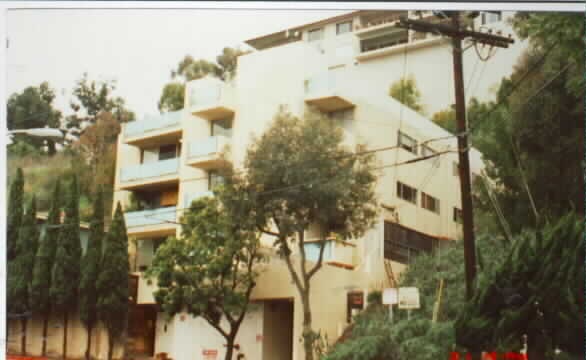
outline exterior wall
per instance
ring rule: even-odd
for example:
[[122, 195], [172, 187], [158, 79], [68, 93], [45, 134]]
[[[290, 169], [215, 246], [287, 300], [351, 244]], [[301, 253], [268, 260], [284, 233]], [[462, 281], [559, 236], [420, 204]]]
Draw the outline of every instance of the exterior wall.
[[[238, 72], [236, 78], [222, 86], [222, 92], [226, 94], [219, 107], [196, 116], [191, 113], [202, 109], [190, 107], [188, 94], [185, 108], [180, 121], [182, 149], [178, 173], [179, 191], [176, 220], [180, 221], [183, 211], [188, 205], [185, 198], [208, 191], [208, 171], [200, 167], [188, 165], [189, 146], [193, 143], [209, 141], [211, 134], [209, 117], [231, 110], [233, 115], [229, 158], [237, 169], [242, 168], [247, 148], [255, 136], [260, 136], [270, 125], [280, 106], [285, 105], [294, 115], [301, 116], [307, 109], [306, 81], [315, 76], [326, 73], [335, 74], [336, 83], [328, 95], [340, 97], [354, 105], [354, 119], [344, 124], [348, 144], [365, 144], [368, 150], [397, 146], [399, 130], [421, 143], [428, 140], [450, 135], [427, 118], [402, 105], [388, 95], [390, 85], [405, 75], [414, 75], [428, 116], [454, 103], [452, 61], [449, 43], [440, 39], [432, 41], [429, 46], [399, 51], [375, 58], [356, 60], [360, 44], [354, 33], [336, 35], [336, 23], [324, 25], [324, 40], [308, 42], [306, 30], [302, 35], [304, 40], [251, 53], [238, 58]], [[314, 330], [327, 334], [330, 341], [334, 341], [346, 325], [347, 295], [349, 291], [363, 290], [366, 299], [368, 291], [389, 285], [384, 260], [384, 221], [395, 221], [406, 227], [434, 236], [455, 239], [461, 235], [461, 226], [453, 220], [453, 207], [461, 208], [458, 176], [453, 176], [453, 165], [458, 161], [455, 138], [428, 143], [429, 147], [438, 152], [449, 152], [437, 158], [402, 166], [393, 166], [420, 156], [399, 147], [376, 153], [380, 176], [376, 189], [380, 204], [395, 211], [383, 210], [375, 226], [361, 238], [353, 241], [355, 248], [336, 248], [333, 253], [355, 267], [353, 271], [325, 264], [312, 280], [311, 304]], [[224, 339], [203, 320], [180, 315], [168, 321], [158, 314], [155, 353], [166, 352], [175, 360], [200, 359], [204, 349], [218, 349], [218, 358], [223, 357]], [[464, 76], [470, 95], [485, 101], [494, 99], [493, 91], [501, 78], [510, 74], [517, 58], [527, 44], [519, 41], [508, 49], [501, 49], [486, 63], [478, 61], [473, 48], [466, 51], [464, 57]], [[298, 293], [282, 260], [273, 258], [262, 273], [251, 298], [260, 303], [276, 299], [293, 299], [293, 359], [303, 359], [303, 348], [301, 342], [302, 308]], [[256, 336], [273, 331], [273, 319], [261, 305], [248, 315], [239, 333], [238, 341], [248, 359], [273, 359], [273, 352], [284, 344], [261, 343]], [[120, 190], [120, 168], [138, 164], [140, 160], [140, 147], [126, 144], [121, 134], [118, 146], [116, 180], [114, 200], [127, 204], [129, 191]], [[397, 197], [397, 180], [418, 190], [416, 205]], [[138, 302], [142, 304], [154, 303], [152, 292], [155, 288], [140, 277]], [[423, 208], [421, 202], [422, 191], [440, 200], [439, 214]], [[480, 173], [483, 167], [480, 154], [473, 149], [470, 154], [472, 172]], [[217, 80], [206, 78], [188, 84], [187, 91], [193, 86], [215, 86]], [[488, 27], [508, 34], [513, 32], [502, 22]], [[405, 265], [391, 262], [395, 278], [405, 269]], [[149, 229], [145, 229], [138, 238], [149, 238]], [[263, 237], [263, 243], [270, 247], [271, 238]], [[132, 256], [136, 250], [132, 245], [129, 250]]]

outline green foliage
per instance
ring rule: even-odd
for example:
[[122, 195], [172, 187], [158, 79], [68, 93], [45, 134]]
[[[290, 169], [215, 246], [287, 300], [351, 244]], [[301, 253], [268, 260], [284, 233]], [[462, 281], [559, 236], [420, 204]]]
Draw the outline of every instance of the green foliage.
[[[232, 217], [224, 211], [218, 197], [198, 199], [192, 203], [189, 210], [182, 218], [182, 239], [171, 238], [159, 247], [151, 266], [147, 271], [146, 276], [157, 280], [158, 289], [155, 294], [155, 298], [165, 312], [171, 317], [183, 310], [196, 317], [200, 316], [216, 329], [227, 341], [230, 349], [242, 321], [249, 307], [250, 295], [256, 284], [255, 280], [258, 275], [258, 266], [263, 260], [260, 250], [259, 237], [248, 214], [242, 212], [241, 217]], [[223, 316], [229, 325], [228, 330], [219, 323]]]
[[159, 110], [162, 112], [170, 112], [177, 111], [183, 109], [184, 105], [185, 88], [185, 84], [180, 82], [172, 82], [166, 84], [163, 89], [158, 105]]
[[88, 247], [81, 266], [80, 297], [80, 318], [89, 333], [95, 325], [97, 321], [97, 302], [100, 294], [97, 291], [96, 285], [100, 270], [100, 266], [102, 255], [102, 240], [104, 233], [104, 214], [102, 192], [98, 191], [94, 200], [94, 212], [90, 226], [90, 233], [88, 241]]
[[518, 237], [502, 263], [498, 264], [487, 276], [478, 279], [478, 288], [472, 301], [465, 306], [456, 323], [456, 337], [459, 344], [470, 349], [507, 348], [518, 346], [523, 335], [528, 335], [529, 357], [542, 358], [545, 352], [558, 348], [575, 356], [584, 354], [583, 342], [584, 334], [583, 320], [584, 314], [584, 243], [583, 239], [584, 217], [573, 214], [569, 214], [553, 222], [548, 224], [537, 230], [524, 231]]
[[[482, 103], [472, 96], [467, 106], [467, 114], [466, 112], [468, 127], [476, 127], [479, 122], [490, 121], [485, 118], [487, 114], [496, 105], [493, 103]], [[434, 114], [431, 119], [432, 121], [443, 128], [447, 131], [453, 134], [458, 133], [457, 126], [455, 107], [453, 105], [448, 108], [440, 111]], [[469, 140], [474, 146], [477, 143], [478, 137], [477, 133], [471, 133]]]
[[394, 98], [401, 103], [407, 106], [413, 110], [425, 116], [425, 111], [424, 106], [421, 102], [421, 94], [417, 87], [416, 82], [412, 75], [400, 79], [392, 84], [389, 89], [389, 96]]
[[[21, 93], [10, 96], [7, 103], [7, 124], [9, 130], [50, 127], [53, 128], [59, 128], [62, 115], [61, 112], [53, 108], [53, 101], [56, 95], [47, 82], [43, 82], [37, 87], [32, 86], [24, 89]], [[15, 135], [15, 144], [10, 146], [10, 149], [21, 143], [28, 144], [39, 151], [44, 152], [43, 146], [46, 140], [36, 137], [32, 137], [24, 135]], [[55, 154], [55, 143], [52, 141], [47, 141], [48, 145], [48, 154]], [[26, 148], [20, 147], [17, 151], [21, 152]]]
[[17, 254], [17, 241], [19, 237], [19, 233], [21, 226], [24, 211], [23, 206], [24, 177], [22, 169], [19, 167], [16, 172], [16, 176], [11, 185], [9, 197], [8, 208], [7, 231], [7, 258], [9, 262], [15, 258]]
[[58, 236], [57, 247], [52, 275], [50, 294], [54, 308], [60, 312], [65, 312], [74, 308], [77, 303], [80, 272], [80, 263], [82, 252], [80, 243], [79, 196], [77, 177], [73, 176], [69, 186], [69, 191], [67, 195], [65, 209], [65, 217]]
[[51, 301], [49, 292], [51, 287], [51, 276], [57, 245], [59, 230], [55, 226], [60, 224], [61, 203], [60, 200], [60, 183], [58, 180], [54, 187], [52, 199], [51, 209], [48, 216], [44, 235], [41, 239], [36, 255], [36, 259], [33, 271], [33, 277], [31, 289], [31, 310], [46, 316], [50, 313]]
[[36, 202], [34, 197], [33, 197], [20, 228], [18, 239], [16, 246], [16, 257], [10, 262], [8, 267], [7, 288], [7, 307], [9, 312], [14, 313], [23, 313], [31, 310], [31, 298], [30, 289], [32, 281], [36, 250], [38, 245], [39, 235], [39, 231], [36, 222]]
[[112, 360], [112, 355], [114, 343], [122, 333], [126, 326], [128, 315], [129, 289], [128, 282], [129, 267], [127, 231], [123, 214], [120, 204], [118, 202], [112, 223], [106, 237], [104, 252], [107, 255], [103, 257], [99, 274], [96, 286], [99, 296], [97, 304], [98, 313], [108, 332], [109, 343], [108, 360]]

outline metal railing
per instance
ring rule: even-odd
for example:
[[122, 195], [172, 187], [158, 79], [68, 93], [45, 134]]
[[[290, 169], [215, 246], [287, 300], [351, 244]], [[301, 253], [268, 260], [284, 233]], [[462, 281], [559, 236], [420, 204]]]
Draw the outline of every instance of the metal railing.
[[183, 110], [166, 113], [156, 116], [146, 116], [143, 120], [130, 122], [131, 123], [126, 124], [124, 134], [126, 138], [139, 135], [146, 134], [149, 132], [172, 127], [180, 125]]
[[151, 178], [166, 175], [177, 173], [179, 168], [179, 158], [174, 158], [165, 160], [123, 168], [121, 170], [120, 176], [121, 182], [126, 182], [135, 180], [139, 180]]
[[136, 211], [125, 213], [125, 217], [126, 225], [129, 230], [134, 227], [151, 225], [155, 225], [169, 223], [173, 223], [176, 221], [176, 217], [177, 207], [172, 205], [171, 207], [167, 207], [155, 209]]

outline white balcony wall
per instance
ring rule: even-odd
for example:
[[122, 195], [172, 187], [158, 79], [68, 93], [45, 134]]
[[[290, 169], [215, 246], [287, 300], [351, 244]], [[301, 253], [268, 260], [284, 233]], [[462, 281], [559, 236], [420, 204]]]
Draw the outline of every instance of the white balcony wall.
[[155, 116], [146, 116], [143, 120], [131, 122], [126, 125], [124, 133], [126, 138], [134, 136], [143, 135], [147, 134], [150, 132], [179, 126], [181, 122], [183, 111], [170, 112]]
[[194, 158], [213, 155], [218, 155], [224, 150], [225, 146], [229, 144], [229, 138], [222, 136], [211, 136], [209, 138], [197, 141], [191, 142], [189, 146], [189, 151], [188, 158]]
[[135, 180], [139, 180], [177, 173], [179, 168], [179, 161], [178, 157], [173, 159], [163, 160], [146, 164], [142, 164], [124, 168], [121, 169], [120, 178], [121, 182], [126, 182]]
[[127, 228], [152, 225], [162, 224], [170, 222], [175, 222], [176, 218], [177, 206], [169, 207], [156, 209], [130, 212], [125, 213], [125, 219]]

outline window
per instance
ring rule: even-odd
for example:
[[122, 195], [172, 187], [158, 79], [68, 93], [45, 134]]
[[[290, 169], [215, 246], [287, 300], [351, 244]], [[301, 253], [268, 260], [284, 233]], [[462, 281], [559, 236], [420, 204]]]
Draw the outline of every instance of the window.
[[490, 24], [491, 23], [500, 22], [502, 19], [502, 12], [498, 11], [494, 11], [496, 12], [483, 12], [482, 15], [481, 19], [482, 25]]
[[210, 170], [208, 173], [208, 190], [212, 190], [216, 187], [223, 184], [224, 182], [224, 177], [221, 175], [215, 170]]
[[352, 21], [349, 21], [345, 22], [336, 24], [336, 34], [338, 35], [350, 32], [352, 31]]
[[361, 42], [361, 52], [365, 52], [398, 45], [403, 44], [408, 42], [408, 32], [404, 30], [400, 30], [393, 33], [385, 35], [363, 40]]
[[459, 224], [462, 224], [462, 210], [458, 208], [454, 207], [453, 210], [453, 221]]
[[439, 239], [426, 235], [404, 227], [395, 223], [384, 221], [384, 258], [405, 264], [409, 264], [415, 256], [423, 252], [429, 253], [436, 249], [439, 244]]
[[153, 255], [156, 254], [157, 249], [165, 242], [166, 238], [156, 238], [152, 240], [153, 244]]
[[413, 138], [399, 131], [398, 134], [398, 146], [399, 146], [404, 149], [415, 154], [417, 154], [417, 141]]
[[322, 40], [323, 38], [323, 28], [318, 28], [320, 29], [316, 29], [308, 31], [308, 41], [313, 41]]
[[426, 209], [436, 213], [439, 214], [440, 212], [440, 207], [439, 200], [423, 192], [422, 191], [421, 198], [421, 206]]
[[[306, 255], [306, 260], [314, 262], [318, 262], [321, 245], [321, 242], [309, 242], [304, 244], [304, 247]], [[332, 248], [333, 244], [332, 241], [327, 241], [322, 245], [325, 247], [324, 249], [322, 261], [329, 261], [332, 257]]]
[[[423, 157], [430, 156], [437, 154], [437, 151], [433, 150], [433, 149], [426, 145], [421, 145], [421, 154]], [[433, 161], [433, 165], [437, 167], [439, 166], [439, 156], [436, 156], [429, 159], [432, 163]]]
[[231, 137], [232, 133], [232, 121], [229, 117], [225, 119], [215, 120], [211, 121], [211, 136], [215, 136], [219, 135], [229, 137]]
[[357, 315], [364, 307], [364, 292], [348, 292], [347, 295], [347, 323], [351, 323], [353, 317]]
[[160, 147], [159, 150], [159, 161], [164, 160], [176, 158], [179, 156], [180, 152], [180, 146], [177, 144], [171, 144], [169, 145], [165, 145]]
[[417, 202], [417, 190], [411, 187], [400, 182], [397, 182], [397, 196], [400, 198], [413, 203], [416, 204]]

